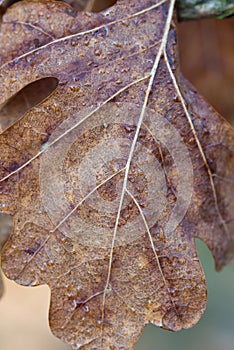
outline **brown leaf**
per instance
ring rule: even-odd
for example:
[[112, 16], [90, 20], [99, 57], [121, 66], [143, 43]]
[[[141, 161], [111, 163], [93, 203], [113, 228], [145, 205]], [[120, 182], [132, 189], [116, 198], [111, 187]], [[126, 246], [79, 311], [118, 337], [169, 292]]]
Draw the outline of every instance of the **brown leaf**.
[[50, 2], [37, 3], [23, 2], [9, 9], [3, 18], [1, 33], [0, 103], [4, 103], [28, 84], [46, 77], [55, 77], [59, 82], [57, 89], [51, 96], [29, 111], [18, 121], [1, 135], [1, 202], [14, 217], [14, 232], [3, 251], [3, 267], [7, 276], [24, 285], [49, 284], [52, 293], [50, 324], [53, 332], [76, 349], [132, 349], [145, 324], [151, 322], [161, 327], [175, 331], [193, 326], [204, 311], [206, 303], [206, 284], [197, 254], [194, 238], [198, 237], [205, 241], [211, 250], [219, 269], [233, 258], [234, 245], [233, 240], [234, 140], [232, 128], [208, 106], [180, 75], [176, 53], [176, 32], [172, 18], [174, 1], [120, 0], [115, 6], [100, 14], [77, 13], [77, 17], [66, 4]]
[[[65, 0], [63, 1], [67, 3], [71, 6], [77, 10], [81, 10], [85, 8], [87, 4], [90, 0]], [[19, 0], [0, 0], [0, 7], [5, 8], [10, 7], [12, 4], [17, 2]], [[31, 0], [31, 2], [39, 2], [36, 0]], [[104, 2], [106, 2], [105, 0]]]

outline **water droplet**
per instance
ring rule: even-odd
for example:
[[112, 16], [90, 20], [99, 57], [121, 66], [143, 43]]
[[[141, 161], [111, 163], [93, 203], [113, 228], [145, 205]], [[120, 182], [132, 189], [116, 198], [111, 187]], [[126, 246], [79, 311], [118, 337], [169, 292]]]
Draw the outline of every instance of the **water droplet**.
[[125, 67], [121, 69], [121, 73], [125, 73], [129, 72], [130, 69], [126, 67]]
[[115, 82], [117, 85], [123, 84], [122, 83], [122, 79], [121, 81], [120, 79]]
[[109, 293], [112, 292], [112, 287], [110, 285], [107, 287], [107, 291], [105, 292]]
[[72, 303], [73, 309], [76, 309], [77, 305], [77, 301], [75, 300], [73, 300]]
[[41, 266], [40, 269], [40, 270], [43, 274], [46, 270], [45, 266]]
[[85, 312], [89, 313], [87, 312], [89, 312], [89, 307], [90, 306], [86, 305], [84, 307]]
[[77, 46], [78, 44], [78, 43], [77, 39], [73, 38], [71, 41], [71, 46]]
[[30, 286], [34, 286], [38, 285], [38, 281], [36, 278], [34, 281], [30, 282]]
[[106, 36], [110, 35], [109, 34], [109, 30], [108, 26], [106, 26], [104, 27], [106, 32]]
[[126, 131], [126, 132], [131, 133], [135, 131], [135, 127], [131, 125], [125, 125], [124, 127]]
[[26, 58], [26, 60], [29, 64], [31, 62], [33, 58], [29, 56]]
[[139, 193], [143, 193], [144, 191], [144, 186], [143, 186], [140, 184], [136, 186], [136, 188]]
[[186, 259], [182, 258], [181, 258], [179, 259], [178, 260], [178, 264], [183, 265], [186, 263]]
[[102, 54], [102, 50], [98, 48], [96, 49], [95, 49], [94, 53], [96, 56], [100, 56]]
[[122, 24], [126, 27], [128, 27], [130, 23], [129, 21], [123, 21]]
[[121, 42], [114, 42], [113, 44], [117, 47], [122, 48], [122, 46], [123, 46]]
[[181, 101], [179, 96], [177, 95], [173, 97], [173, 101], [177, 103]]
[[172, 293], [170, 294], [175, 293], [175, 288], [173, 287], [169, 287], [169, 292]]
[[84, 40], [84, 45], [87, 46], [89, 45], [90, 41], [89, 37], [86, 37]]
[[47, 263], [48, 266], [53, 266], [54, 264], [54, 262], [51, 258]]
[[194, 138], [192, 137], [188, 139], [186, 143], [191, 146], [195, 145], [196, 143]]
[[80, 90], [81, 89], [77, 86], [72, 85], [70, 86], [69, 86], [71, 91], [74, 92], [76, 92]]

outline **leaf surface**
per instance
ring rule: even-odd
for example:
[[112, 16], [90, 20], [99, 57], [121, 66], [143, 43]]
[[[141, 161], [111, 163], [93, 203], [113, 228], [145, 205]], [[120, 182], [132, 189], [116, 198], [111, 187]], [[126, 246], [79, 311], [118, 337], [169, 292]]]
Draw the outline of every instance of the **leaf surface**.
[[0, 193], [2, 210], [14, 216], [14, 231], [3, 252], [3, 268], [8, 277], [23, 285], [49, 284], [51, 291], [50, 323], [53, 333], [77, 349], [132, 349], [145, 324], [151, 322], [161, 327], [175, 331], [191, 327], [199, 320], [206, 306], [206, 285], [204, 275], [198, 258], [194, 239], [198, 237], [204, 241], [213, 253], [218, 269], [233, 259], [234, 165], [234, 131], [197, 93], [180, 75], [176, 50], [176, 29], [173, 19], [174, 1], [122, 1], [100, 14], [79, 13], [75, 16], [70, 7], [62, 3], [46, 2], [36, 3], [22, 2], [9, 9], [3, 17], [0, 36], [0, 74], [1, 104], [5, 104], [9, 99], [28, 85], [43, 78], [52, 77], [58, 80], [58, 87], [49, 97], [31, 109], [19, 120], [1, 134]]

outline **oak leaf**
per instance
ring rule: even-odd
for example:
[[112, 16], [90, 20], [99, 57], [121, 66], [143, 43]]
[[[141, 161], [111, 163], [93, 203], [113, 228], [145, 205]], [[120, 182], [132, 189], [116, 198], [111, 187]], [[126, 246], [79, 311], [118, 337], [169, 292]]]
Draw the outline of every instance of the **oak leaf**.
[[14, 216], [14, 231], [3, 251], [2, 262], [5, 274], [18, 283], [29, 286], [48, 284], [51, 290], [50, 325], [55, 335], [72, 345], [73, 349], [132, 349], [144, 326], [150, 322], [167, 329], [175, 331], [191, 327], [199, 320], [206, 307], [206, 282], [196, 251], [195, 238], [200, 238], [209, 246], [219, 270], [233, 258], [234, 248], [233, 192], [234, 144], [234, 130], [198, 94], [180, 74], [176, 49], [176, 28], [173, 18], [174, 1], [120, 0], [112, 7], [100, 14], [76, 13], [66, 4], [51, 2], [21, 2], [9, 9], [3, 17], [0, 36], [0, 104], [4, 104], [29, 84], [50, 77], [58, 79], [58, 87], [50, 96], [31, 109], [1, 134], [0, 186], [1, 210]]

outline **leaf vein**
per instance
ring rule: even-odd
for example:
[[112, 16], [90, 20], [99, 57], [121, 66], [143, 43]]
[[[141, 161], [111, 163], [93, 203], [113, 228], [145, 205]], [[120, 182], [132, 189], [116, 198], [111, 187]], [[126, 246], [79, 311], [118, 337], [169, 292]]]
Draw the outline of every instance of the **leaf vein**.
[[190, 126], [194, 136], [197, 145], [201, 156], [207, 171], [209, 178], [215, 204], [216, 211], [220, 220], [221, 223], [228, 237], [231, 238], [228, 228], [224, 219], [223, 218], [219, 208], [217, 194], [215, 186], [212, 172], [208, 164], [206, 156], [198, 136], [190, 114], [186, 106], [185, 101], [181, 92], [178, 84], [174, 74], [173, 74], [168, 58], [167, 53], [165, 47], [164, 50], [164, 58], [167, 68], [172, 80], [175, 89], [181, 101], [182, 106], [184, 110], [185, 114]]
[[[132, 19], [155, 9], [165, 3], [169, 1], [170, 0], [163, 0], [158, 3], [147, 8], [137, 12], [127, 17], [122, 18], [105, 24], [99, 26], [85, 31], [69, 35], [52, 41], [40, 47], [27, 52], [17, 57], [17, 60], [26, 57], [31, 54], [42, 50], [48, 47], [58, 43], [87, 34], [92, 33], [104, 28], [109, 27], [116, 24], [121, 23], [127, 20]], [[15, 61], [16, 58], [13, 59], [3, 64], [0, 68], [1, 69]]]

